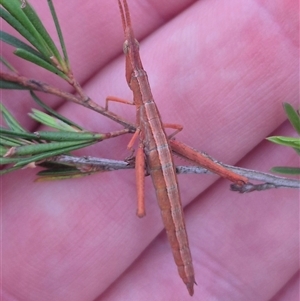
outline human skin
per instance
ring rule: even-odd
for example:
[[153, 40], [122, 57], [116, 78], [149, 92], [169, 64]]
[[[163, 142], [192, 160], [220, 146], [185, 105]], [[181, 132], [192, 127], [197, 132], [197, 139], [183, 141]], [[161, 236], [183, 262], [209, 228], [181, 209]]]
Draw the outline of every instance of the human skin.
[[[150, 85], [164, 122], [182, 124], [185, 129], [175, 138], [199, 150], [203, 150], [220, 161], [266, 172], [274, 165], [298, 165], [300, 160], [292, 150], [265, 142], [265, 137], [272, 135], [294, 135], [291, 127], [285, 120], [282, 102], [298, 105], [298, 1], [236, 1], [171, 1], [150, 1], [143, 3], [131, 0], [129, 4], [134, 30], [141, 43], [141, 56], [150, 81]], [[53, 182], [34, 183], [36, 170], [24, 169], [1, 177], [2, 247], [2, 280], [3, 300], [57, 300], [98, 300], [189, 300], [188, 292], [178, 275], [164, 231], [150, 178], [146, 178], [146, 218], [138, 219], [135, 215], [136, 197], [134, 171], [103, 173], [79, 179]], [[179, 175], [179, 182], [197, 283], [193, 300], [258, 301], [263, 300], [282, 301], [299, 300], [299, 190], [279, 189], [242, 195], [229, 191], [229, 182], [206, 175]], [[54, 3], [61, 23], [74, 73], [90, 97], [103, 106], [106, 95], [113, 95], [130, 100], [132, 96], [125, 80], [124, 57], [121, 53], [123, 36], [117, 1], [73, 1]], [[120, 126], [95, 113], [69, 102], [38, 94], [61, 113], [88, 129], [103, 132], [120, 129]], [[26, 92], [4, 91], [2, 95], [4, 104], [13, 111], [24, 127], [33, 130], [39, 129], [26, 115], [33, 105]], [[125, 148], [131, 136], [123, 136], [76, 153], [122, 160], [130, 154]], [[10, 61], [16, 65], [22, 74], [71, 90], [51, 75], [8, 54]], [[134, 120], [134, 107], [112, 104], [110, 109], [130, 120]], [[31, 2], [45, 19], [46, 27], [52, 23], [45, 3], [36, 0]]]

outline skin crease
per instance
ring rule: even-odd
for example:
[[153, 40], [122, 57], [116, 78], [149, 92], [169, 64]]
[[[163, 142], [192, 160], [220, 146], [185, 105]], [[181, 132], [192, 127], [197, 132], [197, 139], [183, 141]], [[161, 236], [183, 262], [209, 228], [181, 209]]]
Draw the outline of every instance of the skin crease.
[[[264, 137], [272, 135], [295, 135], [285, 119], [281, 104], [285, 101], [297, 106], [298, 98], [298, 1], [248, 1], [242, 4], [238, 1], [172, 1], [172, 8], [168, 2], [150, 0], [144, 4], [131, 0], [129, 4], [135, 34], [141, 42], [141, 57], [164, 122], [177, 122], [185, 127], [176, 138], [224, 162], [267, 172], [274, 165], [297, 165], [299, 159], [292, 150], [265, 142]], [[150, 179], [146, 178], [146, 217], [140, 220], [135, 215], [135, 187], [134, 170], [94, 175], [86, 178], [46, 183], [34, 183], [36, 170], [22, 170], [1, 177], [2, 247], [2, 274], [3, 300], [74, 300], [150, 300], [186, 300], [190, 298], [177, 272], [163, 228]], [[299, 190], [280, 189], [241, 195], [228, 191], [229, 183], [212, 176], [198, 175], [179, 175], [179, 182], [197, 283], [193, 300], [251, 300], [293, 301], [299, 299]], [[121, 53], [123, 40], [121, 21], [116, 1], [80, 2], [73, 0], [67, 3], [55, 3], [61, 23], [74, 72], [88, 94], [101, 105], [108, 94], [131, 99], [131, 93], [125, 82], [124, 57]], [[38, 94], [42, 99], [46, 99], [63, 114], [90, 130], [111, 131], [121, 127], [101, 116], [68, 102]], [[128, 154], [125, 148], [131, 136], [124, 136], [76, 153], [123, 160]], [[33, 106], [25, 92], [13, 92], [14, 102], [9, 101], [5, 90], [1, 96], [8, 108], [15, 109], [24, 127], [36, 131], [36, 126], [26, 115]], [[8, 55], [22, 73], [55, 84], [60, 82], [52, 76]], [[134, 107], [112, 104], [110, 109], [133, 121]], [[43, 16], [48, 16], [46, 4], [36, 0], [31, 2]], [[52, 26], [51, 19], [46, 18], [46, 24]], [[56, 84], [69, 90], [66, 84]], [[187, 164], [182, 160], [178, 160], [181, 165]]]

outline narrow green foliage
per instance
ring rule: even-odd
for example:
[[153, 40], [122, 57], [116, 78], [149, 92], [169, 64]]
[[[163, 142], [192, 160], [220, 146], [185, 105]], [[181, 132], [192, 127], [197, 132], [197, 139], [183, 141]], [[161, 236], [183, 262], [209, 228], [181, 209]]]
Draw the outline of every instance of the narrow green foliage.
[[16, 49], [14, 52], [14, 54], [20, 57], [37, 65], [49, 71], [58, 75], [66, 80], [69, 78], [66, 75], [51, 64], [32, 53], [27, 51], [23, 49]]
[[[32, 115], [35, 119], [46, 125], [63, 130], [58, 132], [41, 131], [33, 133], [26, 132], [22, 127], [14, 118], [2, 104], [0, 107], [3, 118], [9, 127], [8, 129], [0, 127], [1, 140], [0, 143], [0, 150], [2, 158], [0, 158], [0, 164], [4, 165], [9, 164], [13, 164], [13, 166], [0, 171], [0, 174], [4, 174], [25, 167], [29, 164], [35, 164], [41, 161], [57, 155], [64, 154], [93, 144], [106, 138], [106, 135], [97, 133], [85, 132], [80, 131], [58, 119], [37, 110], [33, 110], [34, 112]], [[71, 176], [70, 174], [64, 176], [54, 177], [57, 179], [75, 177], [74, 172]], [[76, 177], [80, 176], [80, 171], [76, 169], [77, 174]], [[53, 175], [49, 178], [47, 175], [47, 179], [53, 178]]]
[[[12, 163], [14, 164], [12, 168], [7, 168], [0, 171], [0, 174], [4, 174], [12, 171], [18, 169], [22, 168], [30, 164], [38, 162], [58, 155], [68, 153], [75, 150], [89, 146], [95, 143], [94, 141], [90, 142], [83, 141], [78, 142], [67, 142], [38, 144], [32, 145], [22, 146], [10, 149], [9, 148], [9, 153], [4, 154], [8, 157], [0, 158], [0, 164], [8, 164]], [[19, 156], [17, 157], [9, 157], [10, 156]]]
[[91, 145], [95, 143], [94, 142], [90, 142], [82, 143], [83, 142], [76, 144], [75, 143], [72, 145], [54, 149], [46, 152], [43, 152], [39, 154], [32, 156], [27, 157], [29, 158], [21, 158], [18, 163], [15, 164], [15, 166], [23, 167], [24, 166], [28, 164], [33, 162], [37, 162], [54, 156], [67, 153], [72, 151], [86, 147]]
[[35, 102], [49, 113], [54, 116], [58, 119], [71, 126], [78, 129], [79, 130], [83, 130], [83, 128], [74, 122], [58, 113], [50, 107], [44, 103], [41, 99], [37, 97], [35, 93], [32, 91], [30, 91], [30, 93], [32, 97]]
[[290, 122], [298, 134], [300, 135], [300, 117], [296, 111], [290, 104], [286, 103], [284, 103], [284, 109], [287, 115]]
[[279, 167], [274, 167], [270, 170], [273, 172], [282, 174], [293, 175], [300, 175], [300, 168], [296, 167], [285, 167], [277, 166]]
[[35, 109], [31, 109], [33, 113], [29, 113], [28, 115], [35, 120], [40, 123], [53, 128], [57, 129], [61, 131], [67, 131], [74, 132], [78, 131], [78, 130], [61, 120], [51, 116], [45, 113]]
[[18, 146], [12, 149], [10, 157], [11, 156], [15, 157], [18, 156], [26, 156], [30, 155], [30, 156], [38, 154], [42, 154], [46, 152], [50, 152], [54, 151], [61, 150], [61, 153], [64, 153], [64, 149], [69, 149], [74, 150], [82, 147], [81, 146], [83, 143], [84, 145], [89, 144], [87, 145], [94, 143], [93, 141], [69, 141], [67, 142], [53, 142], [37, 144]]
[[7, 150], [11, 147], [16, 147], [24, 144], [23, 142], [18, 139], [10, 137], [5, 136], [1, 136], [1, 142], [0, 140], [1, 145], [6, 147], [7, 149]]
[[[299, 155], [300, 153], [300, 138], [291, 137], [279, 136], [275, 136], [266, 138], [268, 140], [274, 143], [279, 144], [283, 146], [286, 146], [294, 148]], [[290, 122], [298, 134], [300, 134], [300, 118], [296, 111], [290, 104], [286, 103], [284, 103], [284, 108]]]
[[44, 57], [49, 59], [53, 55], [49, 48], [41, 36], [28, 18], [23, 11], [20, 6], [20, 2], [17, 0], [0, 0], [0, 4], [7, 10], [1, 9], [1, 17], [6, 21], [13, 27], [25, 38], [37, 49], [44, 55]]
[[[91, 145], [105, 139], [126, 133], [128, 131], [118, 131], [113, 133], [103, 134], [85, 131], [77, 124], [56, 112], [41, 100], [31, 90], [30, 92], [32, 97], [37, 104], [43, 108], [46, 112], [33, 109], [29, 115], [39, 123], [59, 131], [42, 131], [31, 133], [24, 129], [8, 111], [4, 106], [0, 105], [0, 112], [8, 127], [0, 127], [0, 165], [7, 165], [0, 172], [1, 175], [21, 168], [34, 167], [50, 160], [55, 161], [55, 156], [68, 153]], [[60, 41], [61, 46], [63, 53], [63, 57], [60, 53], [37, 14], [27, 0], [26, 3], [19, 0], [0, 0], [0, 17], [13, 27], [22, 37], [26, 39], [25, 43], [19, 39], [7, 33], [0, 31], [0, 39], [11, 46], [15, 47], [14, 54], [23, 59], [33, 63], [60, 76], [74, 86], [79, 94], [83, 95], [81, 88], [74, 78], [70, 69], [66, 48], [53, 4], [51, 0], [48, 0], [49, 7], [53, 18]], [[60, 168], [56, 167], [50, 171], [44, 173], [45, 178], [52, 179], [72, 178], [92, 173], [87, 171], [82, 171], [73, 166]], [[16, 83], [0, 80], [0, 87], [4, 89], [28, 89]], [[18, 75], [18, 73], [5, 59], [0, 59], [7, 68]]]
[[26, 51], [31, 53], [31, 54], [41, 58], [41, 59], [45, 59], [45, 58], [41, 53], [37, 51], [33, 48], [17, 38], [5, 32], [1, 31], [0, 32], [0, 39], [6, 43], [11, 45], [17, 48], [18, 49], [22, 49]]
[[298, 138], [291, 137], [279, 136], [275, 136], [271, 137], [268, 137], [267, 140], [272, 141], [270, 142], [276, 143], [281, 145], [290, 147], [298, 149], [300, 149], [300, 139]]
[[[75, 127], [64, 122], [65, 117], [57, 114], [61, 119], [57, 119], [56, 117], [50, 116], [43, 112], [34, 109], [31, 115], [34, 119], [45, 125], [58, 129], [60, 131], [40, 131], [32, 133], [28, 132], [19, 124], [8, 110], [2, 105], [0, 105], [0, 111], [4, 120], [7, 124], [8, 128], [0, 127], [0, 133], [1, 137], [0, 142], [0, 165], [11, 165], [0, 171], [1, 175], [18, 169], [27, 167], [29, 164], [33, 167], [43, 161], [55, 156], [63, 154], [92, 145], [100, 141], [109, 137], [109, 135], [79, 130], [77, 125]], [[81, 171], [76, 169], [77, 174], [76, 177], [81, 173]], [[73, 174], [65, 177], [75, 177]], [[63, 178], [60, 175], [57, 179]]]
[[51, 56], [54, 56], [59, 63], [60, 67], [66, 72], [68, 72], [68, 70], [66, 67], [65, 63], [60, 54], [55, 44], [39, 18], [35, 11], [30, 4], [30, 3], [27, 2], [26, 6], [23, 10], [25, 14], [31, 22], [34, 27], [41, 36], [50, 50], [52, 54]]
[[[0, 6], [0, 17], [3, 19], [14, 28], [31, 43], [34, 47], [38, 49], [38, 43], [34, 37], [30, 34], [28, 30], [24, 28], [20, 22], [16, 19], [8, 12], [2, 8]], [[1, 4], [1, 0], [0, 2]]]
[[[0, 176], [6, 174], [10, 172], [15, 171], [21, 168], [22, 167], [18, 167], [14, 166], [12, 167], [0, 170]], [[0, 163], [4, 162], [6, 158], [0, 158]], [[9, 163], [13, 163], [12, 161], [8, 162], [7, 160], [7, 163], [3, 163], [2, 165], [9, 164]]]
[[[0, 144], [0, 160], [2, 156], [4, 156], [7, 151], [7, 148]], [[0, 141], [1, 143], [1, 138]]]
[[4, 89], [19, 90], [29, 90], [29, 88], [27, 88], [19, 84], [3, 80], [0, 80], [0, 89]]
[[7, 128], [0, 127], [0, 133], [1, 137], [7, 136], [5, 137], [15, 137], [23, 139], [38, 139], [38, 137], [37, 135], [26, 132], [20, 131], [16, 131], [9, 129], [5, 129]]
[[0, 165], [13, 164], [18, 162], [19, 160], [19, 158], [11, 158], [1, 157], [0, 160]]
[[[2, 56], [0, 56], [0, 62], [4, 65], [11, 71], [15, 73], [17, 73], [17, 71], [6, 59]], [[0, 32], [0, 36], [1, 38], [1, 34]]]
[[0, 111], [4, 120], [8, 126], [12, 131], [21, 132], [26, 132], [26, 131], [13, 116], [0, 102]]
[[[299, 156], [300, 154], [300, 138], [291, 137], [279, 136], [275, 136], [266, 138], [268, 140], [274, 143], [284, 146], [290, 147], [294, 149]], [[298, 114], [294, 108], [289, 104], [284, 102], [283, 106], [289, 120], [291, 124], [294, 128], [299, 135], [300, 133], [300, 119]], [[300, 168], [298, 167], [297, 167], [276, 166], [271, 169], [272, 172], [281, 173], [279, 174], [299, 175], [300, 173]]]
[[94, 141], [100, 141], [104, 139], [105, 139], [105, 135], [97, 133], [87, 132], [75, 132], [61, 131], [57, 132], [51, 131], [40, 131], [32, 133], [24, 132], [19, 132], [8, 129], [6, 129], [2, 127], [0, 127], [0, 132], [1, 136], [11, 137], [15, 137], [34, 141], [46, 140], [47, 141], [85, 141], [89, 140]]
[[52, 16], [57, 32], [60, 42], [62, 50], [64, 55], [64, 59], [66, 63], [68, 68], [70, 67], [69, 64], [68, 56], [65, 43], [63, 37], [63, 36], [58, 19], [56, 13], [53, 3], [51, 0], [49, 0], [47, 1], [51, 12]]
[[36, 13], [30, 4], [27, 2], [25, 7], [21, 9], [20, 1], [16, 0], [0, 0], [0, 4], [6, 9], [0, 8], [0, 16], [20, 33], [34, 48], [28, 45], [16, 38], [6, 33], [2, 32], [0, 38], [5, 42], [16, 47], [15, 54], [22, 58], [31, 62], [54, 73], [68, 81], [69, 68], [69, 64], [65, 62], [55, 44]]
[[77, 178], [93, 174], [96, 171], [88, 171], [84, 172], [80, 170], [75, 167], [63, 166], [53, 168], [49, 168], [38, 173], [37, 172], [38, 179], [35, 181], [39, 182], [44, 181], [61, 180], [68, 179]]
[[54, 141], [100, 141], [104, 139], [105, 139], [105, 135], [97, 133], [87, 132], [70, 132], [64, 131], [54, 132], [44, 131], [40, 131], [33, 134], [37, 137], [38, 137], [43, 140]]

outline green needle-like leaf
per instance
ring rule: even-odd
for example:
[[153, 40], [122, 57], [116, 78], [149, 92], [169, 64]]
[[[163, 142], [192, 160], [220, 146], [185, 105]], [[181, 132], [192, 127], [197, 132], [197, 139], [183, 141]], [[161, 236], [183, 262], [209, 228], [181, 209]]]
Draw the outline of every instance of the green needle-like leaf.
[[26, 131], [12, 115], [0, 102], [0, 111], [3, 117], [3, 118], [10, 129], [17, 132], [26, 132]]
[[[22, 49], [33, 54], [34, 55], [39, 57], [44, 60], [47, 59], [46, 57], [42, 56], [40, 52], [37, 51], [33, 48], [15, 37], [5, 32], [1, 31], [0, 32], [0, 39], [6, 43], [11, 45], [15, 47], [16, 48]], [[49, 59], [48, 61], [50, 61]]]
[[13, 164], [18, 162], [19, 160], [19, 158], [6, 158], [0, 157], [0, 165], [12, 164], [13, 162]]
[[81, 148], [81, 145], [96, 143], [93, 141], [81, 141], [77, 142], [71, 141], [67, 141], [69, 142], [55, 142], [36, 144], [18, 146], [11, 149], [9, 154], [6, 156], [14, 156], [12, 157], [21, 156], [27, 156], [32, 155], [41, 154], [58, 150], [61, 150], [61, 153], [63, 153], [65, 149], [74, 148], [76, 149]]
[[61, 131], [57, 132], [43, 131], [38, 131], [40, 132], [35, 132], [34, 134], [41, 139], [51, 141], [78, 141], [76, 142], [83, 141], [100, 141], [106, 138], [106, 136], [102, 134], [98, 133], [84, 132], [69, 132]]
[[67, 80], [68, 78], [66, 75], [54, 66], [51, 64], [50, 64], [45, 60], [40, 58], [40, 56], [36, 56], [36, 55], [23, 49], [16, 49], [14, 52], [16, 55], [39, 66], [53, 73], [58, 75], [64, 79]]
[[41, 131], [33, 133], [18, 132], [7, 129], [0, 127], [0, 133], [2, 137], [6, 136], [11, 137], [15, 137], [25, 139], [39, 141], [37, 140], [58, 141], [85, 141], [89, 140], [94, 141], [100, 141], [106, 138], [106, 136], [102, 134], [98, 133], [82, 132], [65, 132], [61, 131], [57, 132], [49, 131]]
[[6, 10], [0, 7], [0, 16], [20, 33], [24, 37], [37, 49], [47, 58], [50, 60], [50, 58], [53, 54], [47, 46], [45, 42], [40, 35], [36, 30], [29, 20], [20, 7], [20, 3], [15, 0], [0, 0], [0, 2]]
[[35, 109], [32, 109], [33, 113], [29, 113], [29, 116], [40, 123], [41, 123], [50, 127], [55, 128], [62, 131], [77, 132], [78, 130], [61, 120], [55, 118], [47, 114]]
[[1, 137], [7, 137], [7, 136], [11, 137], [15, 137], [23, 139], [27, 139], [34, 140], [38, 139], [38, 136], [34, 134], [28, 133], [29, 132], [16, 131], [9, 129], [1, 127], [0, 128], [0, 133]]
[[3, 146], [10, 147], [17, 147], [24, 144], [24, 142], [22, 142], [18, 139], [10, 137], [4, 136], [2, 136], [0, 140], [0, 144]]
[[60, 42], [62, 50], [64, 55], [64, 59], [66, 63], [68, 68], [69, 68], [69, 64], [68, 55], [66, 49], [65, 43], [63, 37], [63, 36], [59, 23], [54, 6], [52, 1], [50, 0], [48, 0], [48, 4], [54, 21], [57, 32]]
[[276, 166], [278, 167], [274, 167], [270, 170], [273, 172], [279, 173], [281, 174], [296, 175], [300, 175], [300, 168], [296, 167], [286, 167]]
[[284, 103], [284, 108], [290, 122], [299, 135], [300, 135], [300, 117], [295, 110], [290, 104], [286, 103]]
[[[30, 4], [27, 2], [26, 6], [22, 9], [18, 0], [0, 0], [0, 4], [7, 10], [1, 8], [0, 12], [0, 16], [12, 26], [23, 36], [37, 49], [39, 50], [41, 59], [46, 61], [58, 71], [54, 71], [48, 65], [36, 59], [31, 59], [39, 56], [34, 53], [23, 45], [19, 48], [23, 50], [21, 52], [17, 52], [19, 56], [24, 57], [23, 51], [28, 52], [32, 55], [26, 54], [26, 59], [31, 61], [61, 76], [63, 75], [58, 72], [59, 69], [62, 73], [69, 74], [69, 69], [66, 63], [60, 54], [55, 44], [42, 23], [40, 19]], [[10, 39], [10, 43], [18, 43]], [[62, 78], [67, 78], [67, 75]]]
[[20, 160], [15, 166], [24, 166], [28, 164], [33, 162], [37, 162], [54, 156], [67, 153], [74, 150], [83, 148], [91, 145], [95, 143], [96, 142], [89, 142], [85, 143], [82, 143], [63, 148], [59, 148], [51, 151], [42, 153], [37, 155], [32, 156], [25, 159]]
[[37, 104], [43, 108], [52, 115], [56, 117], [56, 118], [73, 127], [79, 129], [77, 130], [82, 130], [84, 129], [72, 121], [58, 113], [50, 107], [44, 103], [41, 99], [39, 99], [33, 91], [30, 91], [30, 93], [33, 99]]
[[39, 182], [44, 181], [61, 180], [68, 179], [77, 178], [89, 175], [90, 175], [97, 172], [95, 171], [91, 171], [83, 172], [73, 167], [67, 167], [61, 168], [55, 168], [44, 170], [38, 173], [37, 174], [38, 178], [34, 181]]
[[1, 137], [0, 140], [0, 160], [1, 158], [2, 157], [7, 153], [8, 149], [8, 148], [1, 145]]
[[[16, 166], [12, 167], [0, 170], [0, 175], [3, 175], [8, 173], [22, 168], [22, 166]], [[0, 163], [1, 161], [2, 160], [4, 160], [0, 158]], [[8, 163], [5, 163], [2, 165], [6, 164]]]
[[[2, 63], [4, 65], [11, 71], [15, 73], [19, 72], [18, 71], [2, 56], [0, 56], [0, 60]], [[1, 38], [1, 33], [0, 36]]]
[[298, 149], [300, 149], [300, 139], [298, 138], [291, 137], [279, 136], [274, 136], [272, 137], [268, 137], [267, 140], [268, 140], [275, 143], [285, 146], [292, 147]]
[[14, 82], [10, 82], [5, 80], [0, 80], [0, 89], [4, 89], [19, 90], [28, 90], [30, 89]]
[[41, 36], [53, 54], [53, 55], [59, 63], [61, 67], [66, 73], [68, 72], [68, 68], [66, 67], [65, 63], [60, 54], [55, 44], [45, 28], [40, 19], [30, 4], [27, 2], [26, 6], [23, 10], [25, 14], [31, 22], [34, 27]]

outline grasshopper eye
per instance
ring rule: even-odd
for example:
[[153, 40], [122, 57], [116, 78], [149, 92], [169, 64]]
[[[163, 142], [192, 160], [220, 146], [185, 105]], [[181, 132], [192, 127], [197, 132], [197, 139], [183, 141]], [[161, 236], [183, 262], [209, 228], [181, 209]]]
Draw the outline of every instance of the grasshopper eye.
[[139, 42], [135, 39], [134, 38], [135, 46], [139, 51], [140, 46], [139, 48]]
[[123, 50], [124, 54], [127, 54], [128, 52], [129, 45], [128, 40], [125, 40], [123, 44]]
[[132, 40], [130, 44], [128, 40], [126, 40], [124, 41], [123, 46], [123, 50], [124, 54], [128, 54], [130, 46], [132, 49], [139, 50], [139, 43], [135, 38], [133, 43]]

